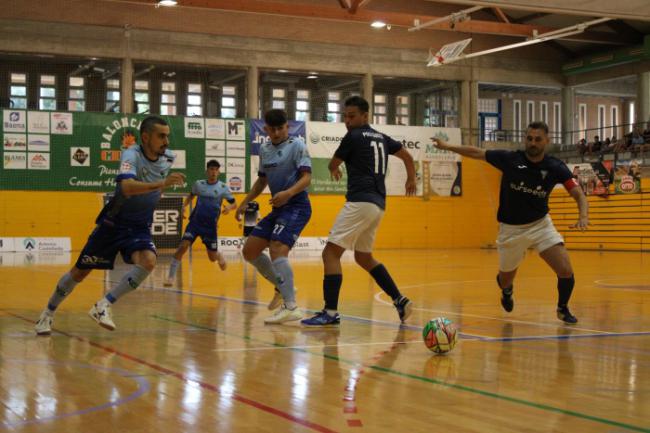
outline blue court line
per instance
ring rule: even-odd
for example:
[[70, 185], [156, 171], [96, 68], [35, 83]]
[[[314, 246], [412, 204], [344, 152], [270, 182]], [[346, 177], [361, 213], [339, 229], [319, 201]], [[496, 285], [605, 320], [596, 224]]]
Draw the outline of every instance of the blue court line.
[[113, 407], [120, 406], [138, 398], [150, 390], [150, 385], [146, 378], [136, 374], [134, 372], [116, 368], [109, 368], [77, 362], [61, 362], [46, 360], [13, 359], [1, 358], [3, 362], [12, 362], [26, 364], [63, 365], [71, 365], [77, 368], [81, 368], [115, 373], [125, 378], [135, 380], [139, 387], [132, 393], [123, 398], [110, 401], [100, 405], [78, 410], [73, 412], [63, 413], [41, 418], [29, 419], [13, 422], [0, 422], [0, 428], [14, 428], [20, 426], [34, 424], [42, 424], [46, 422], [77, 416], [99, 411]]
[[498, 342], [519, 341], [542, 340], [564, 340], [586, 338], [622, 337], [635, 336], [650, 336], [650, 331], [645, 332], [637, 332], [615, 333], [584, 334], [565, 335], [535, 336], [509, 337], [481, 337], [480, 340], [488, 342]]

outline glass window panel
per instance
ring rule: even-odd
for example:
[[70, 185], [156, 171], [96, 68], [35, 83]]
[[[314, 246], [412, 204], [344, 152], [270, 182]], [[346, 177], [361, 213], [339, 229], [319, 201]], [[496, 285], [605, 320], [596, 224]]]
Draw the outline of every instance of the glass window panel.
[[188, 105], [199, 106], [201, 105], [201, 101], [202, 99], [201, 95], [188, 94], [187, 101], [188, 99]]
[[277, 109], [284, 109], [285, 107], [285, 101], [281, 100], [273, 100], [272, 103], [272, 108]]
[[202, 108], [198, 106], [188, 106], [187, 109], [187, 115], [190, 116], [201, 116], [202, 114]]
[[56, 108], [56, 100], [52, 99], [40, 99], [39, 102], [39, 109], [42, 110], [55, 110]]
[[285, 90], [285, 89], [274, 88], [273, 90], [272, 88], [272, 97], [275, 98], [284, 98], [286, 93]]
[[69, 80], [69, 85], [72, 87], [83, 87], [84, 85], [84, 78], [82, 77], [70, 77]]
[[149, 102], [149, 94], [147, 93], [137, 92], [134, 97], [137, 102]]
[[167, 94], [163, 93], [161, 96], [161, 102], [164, 103], [172, 103], [172, 104], [176, 102], [175, 97], [177, 95], [173, 94]]
[[120, 87], [120, 81], [117, 79], [108, 79], [107, 82], [107, 88], [112, 89], [119, 89]]
[[68, 101], [68, 110], [71, 111], [84, 111], [85, 109], [85, 101], [81, 100], [72, 100]]
[[376, 105], [375, 108], [375, 113], [380, 114], [385, 114], [386, 112], [386, 106], [380, 105]]
[[309, 105], [308, 101], [303, 100], [299, 100], [297, 101], [296, 102], [296, 109], [298, 110], [305, 111], [309, 109]]
[[201, 93], [202, 91], [202, 85], [197, 83], [189, 83], [188, 86], [188, 93]]
[[221, 117], [224, 118], [235, 118], [236, 116], [236, 110], [233, 108], [222, 108], [221, 111]]
[[18, 84], [22, 83], [26, 83], [26, 74], [16, 73], [12, 73], [11, 76], [11, 83], [18, 83]]
[[409, 97], [407, 96], [397, 96], [397, 104], [399, 104], [404, 105], [409, 103]]
[[136, 80], [134, 86], [136, 90], [148, 90], [149, 88], [149, 83], [148, 81], [140, 80]]
[[233, 97], [222, 97], [222, 106], [225, 107], [235, 107], [235, 98]]
[[309, 119], [308, 112], [302, 111], [296, 111], [295, 120], [300, 121], [308, 121]]
[[112, 101], [119, 101], [120, 99], [120, 92], [118, 91], [108, 91], [107, 94], [107, 100]]
[[340, 121], [340, 117], [339, 113], [328, 113], [327, 116], [327, 121], [330, 122], [338, 122]]
[[12, 97], [11, 100], [12, 102], [13, 100], [13, 108], [26, 108], [27, 106], [27, 99], [25, 98], [16, 98]]
[[118, 112], [120, 108], [119, 104], [117, 104], [113, 101], [107, 101], [105, 107], [105, 111], [110, 112]]
[[374, 97], [374, 102], [377, 103], [386, 103], [386, 95], [384, 94], [375, 94]]
[[149, 112], [150, 108], [149, 104], [147, 103], [138, 103], [137, 106], [137, 112], [140, 113], [144, 113]]
[[41, 87], [40, 90], [40, 96], [43, 97], [48, 97], [52, 98], [55, 97], [55, 88], [49, 87]]
[[43, 85], [55, 85], [55, 76], [51, 75], [41, 75], [40, 80], [40, 84]]
[[164, 115], [175, 115], [176, 113], [176, 106], [174, 105], [167, 105], [163, 104], [162, 106], [161, 104], [161, 114]]
[[70, 89], [69, 92], [69, 98], [72, 99], [84, 99], [84, 95], [85, 91], [82, 89]]
[[26, 86], [11, 86], [11, 95], [14, 96], [26, 96]]
[[328, 92], [328, 100], [331, 101], [338, 101], [340, 98], [340, 92]]
[[299, 99], [309, 99], [309, 91], [307, 90], [297, 90], [296, 94], [296, 98]]
[[175, 92], [176, 87], [176, 83], [174, 82], [162, 82], [162, 91], [165, 92]]
[[236, 93], [236, 87], [234, 86], [224, 86], [222, 89], [222, 94], [225, 95], [230, 95], [234, 96]]
[[330, 112], [335, 112], [339, 111], [339, 103], [337, 102], [329, 102], [327, 105], [329, 113]]
[[375, 115], [374, 117], [374, 121], [373, 123], [382, 125], [385, 124], [386, 124], [386, 116], [379, 116]]
[[409, 113], [409, 108], [407, 106], [406, 106], [399, 107], [398, 112], [398, 113], [404, 115], [408, 115]]

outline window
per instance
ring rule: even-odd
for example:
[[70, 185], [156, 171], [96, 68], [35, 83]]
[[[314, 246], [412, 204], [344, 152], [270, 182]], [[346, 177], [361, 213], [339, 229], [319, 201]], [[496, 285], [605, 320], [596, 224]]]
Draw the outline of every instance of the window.
[[580, 138], [583, 139], [587, 139], [586, 133], [587, 125], [587, 105], [583, 103], [579, 104], [579, 124]]
[[612, 139], [618, 136], [619, 136], [617, 127], [619, 123], [618, 114], [618, 106], [613, 104], [610, 108], [610, 118], [611, 122], [610, 135]]
[[85, 77], [69, 77], [68, 102], [68, 111], [85, 111]]
[[513, 123], [514, 137], [516, 141], [520, 141], [522, 137], [521, 130], [521, 100], [513, 100]]
[[161, 99], [160, 114], [165, 115], [176, 115], [176, 83], [172, 81], [161, 81]]
[[120, 112], [120, 79], [107, 79], [106, 82], [106, 99], [105, 108], [107, 112]]
[[379, 125], [387, 123], [387, 115], [386, 117], [387, 109], [387, 96], [384, 94], [374, 94], [374, 108], [373, 123]]
[[327, 105], [327, 122], [341, 122], [341, 117], [340, 100], [341, 96], [340, 92], [328, 92], [327, 96], [328, 100]]
[[310, 94], [309, 90], [296, 90], [296, 102], [295, 119], [299, 121], [308, 121], [310, 117], [309, 115], [310, 109], [310, 102], [309, 100]]
[[633, 130], [635, 118], [635, 103], [633, 102], [629, 102], [629, 119], [628, 132], [632, 132]]
[[548, 125], [548, 102], [544, 101], [543, 100], [540, 104], [540, 120]]
[[397, 96], [396, 99], [395, 109], [396, 113], [395, 118], [395, 124], [400, 125], [409, 125], [409, 96]]
[[235, 118], [237, 114], [236, 111], [236, 86], [223, 86], [222, 90], [221, 107], [221, 118]]
[[202, 85], [198, 83], [188, 83], [187, 102], [187, 116], [202, 116], [203, 111], [202, 108]]
[[478, 109], [480, 113], [498, 113], [499, 109], [498, 108], [498, 100], [496, 99], [488, 99], [480, 98], [479, 101], [478, 105]]
[[56, 77], [53, 75], [40, 75], [39, 100], [39, 110], [56, 110]]
[[553, 143], [560, 144], [562, 143], [562, 122], [561, 107], [561, 103], [557, 102], [554, 102], [553, 107], [554, 130], [553, 135]]
[[605, 139], [604, 135], [605, 133], [606, 116], [606, 112], [605, 105], [598, 105], [598, 130], [597, 134], [598, 134], [601, 141]]
[[20, 73], [11, 73], [10, 94], [10, 98], [12, 103], [12, 108], [27, 108], [27, 81], [26, 74]]
[[134, 90], [135, 108], [136, 113], [148, 113], [150, 109], [149, 88], [149, 81], [143, 80], [135, 80]]
[[531, 124], [530, 123], [535, 121], [535, 114], [534, 116], [535, 109], [535, 105], [534, 101], [527, 101], [527, 119], [526, 117], [527, 124]]
[[282, 88], [272, 88], [272, 109], [280, 109], [284, 110], [286, 107], [286, 89]]

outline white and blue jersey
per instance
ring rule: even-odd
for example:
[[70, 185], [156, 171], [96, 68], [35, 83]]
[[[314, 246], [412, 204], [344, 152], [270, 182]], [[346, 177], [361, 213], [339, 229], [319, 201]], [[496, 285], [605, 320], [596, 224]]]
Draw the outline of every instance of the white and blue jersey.
[[197, 203], [190, 217], [190, 222], [196, 222], [200, 224], [211, 225], [215, 225], [221, 213], [221, 204], [224, 199], [231, 204], [235, 202], [234, 198], [231, 191], [227, 185], [221, 181], [210, 184], [207, 180], [199, 180], [194, 183], [192, 187], [191, 193], [197, 197]]
[[[291, 137], [276, 146], [270, 142], [261, 146], [259, 155], [260, 161], [258, 176], [266, 178], [272, 195], [285, 190], [291, 187], [297, 183], [302, 172], [307, 172], [311, 173], [311, 160], [305, 144], [301, 138], [295, 137]], [[293, 196], [285, 206], [287, 206], [298, 203], [304, 203], [309, 201], [307, 191], [305, 190]]]
[[97, 223], [107, 222], [119, 226], [124, 226], [137, 228], [142, 227], [150, 227], [152, 223], [154, 210], [161, 196], [161, 190], [156, 190], [148, 193], [126, 197], [122, 191], [121, 181], [128, 179], [134, 179], [141, 182], [152, 183], [164, 180], [168, 175], [175, 158], [174, 154], [168, 150], [155, 161], [149, 160], [144, 154], [140, 145], [135, 145], [122, 152], [120, 172], [116, 178], [115, 196], [106, 205], [97, 218]]

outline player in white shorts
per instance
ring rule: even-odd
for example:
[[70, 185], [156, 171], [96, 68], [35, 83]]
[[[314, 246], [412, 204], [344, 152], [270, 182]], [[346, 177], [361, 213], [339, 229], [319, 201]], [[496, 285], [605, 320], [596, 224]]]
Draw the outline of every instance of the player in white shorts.
[[497, 217], [500, 224], [497, 245], [499, 253], [499, 272], [497, 276], [497, 282], [502, 291], [501, 303], [506, 312], [511, 312], [514, 306], [513, 295], [513, 282], [519, 265], [523, 259], [527, 248], [534, 247], [543, 259], [557, 274], [558, 303], [556, 312], [559, 319], [569, 324], [577, 323], [577, 318], [569, 312], [568, 304], [575, 282], [571, 263], [562, 237], [555, 228], [548, 213], [548, 198], [555, 185], [561, 183], [577, 203], [579, 210], [579, 220], [570, 227], [585, 230], [588, 225], [588, 202], [582, 190], [565, 164], [552, 156], [545, 155], [545, 149], [549, 142], [548, 127], [544, 122], [532, 122], [527, 129], [525, 151], [485, 150], [470, 146], [452, 146], [437, 138], [431, 138], [438, 149], [452, 151], [461, 155], [476, 159], [484, 160], [502, 171], [499, 206]]

